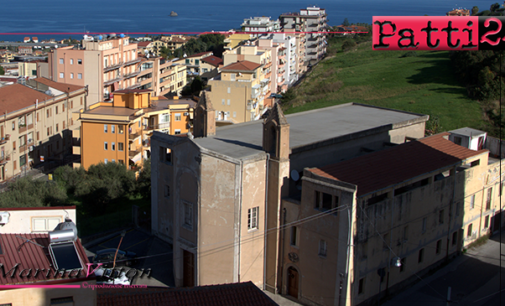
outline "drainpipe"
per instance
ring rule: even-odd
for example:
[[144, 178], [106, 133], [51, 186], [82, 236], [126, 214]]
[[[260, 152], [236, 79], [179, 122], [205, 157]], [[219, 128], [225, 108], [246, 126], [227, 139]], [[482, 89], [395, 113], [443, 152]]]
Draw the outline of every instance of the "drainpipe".
[[[392, 190], [393, 194], [391, 206], [391, 224], [389, 233], [390, 237], [389, 249], [388, 264], [388, 272], [386, 282], [386, 296], [388, 296], [389, 292], [389, 282], [390, 270], [391, 262], [392, 242], [392, 232], [393, 226], [394, 210], [395, 200], [394, 193], [394, 189]], [[380, 294], [379, 296], [379, 304], [380, 302]]]
[[265, 231], [264, 244], [264, 248], [263, 253], [264, 251], [263, 278], [263, 290], [266, 290], [266, 270], [267, 254], [266, 250], [267, 250], [268, 222], [268, 184], [269, 168], [270, 154], [266, 152], [266, 165], [265, 186], [265, 227], [264, 225]]
[[[348, 233], [347, 254], [346, 267], [345, 271], [346, 275], [346, 285], [345, 283], [346, 292], [347, 294], [349, 287], [348, 289], [349, 283], [349, 272], [350, 262], [349, 264], [351, 254], [350, 250], [351, 244], [351, 238], [352, 226], [351, 213], [350, 209], [352, 209], [352, 202], [351, 204], [351, 208], [348, 207], [347, 211], [348, 215], [349, 230]], [[341, 294], [339, 294], [339, 305], [341, 305]], [[357, 197], [356, 199], [356, 204], [357, 202]], [[351, 297], [346, 297], [349, 298]]]

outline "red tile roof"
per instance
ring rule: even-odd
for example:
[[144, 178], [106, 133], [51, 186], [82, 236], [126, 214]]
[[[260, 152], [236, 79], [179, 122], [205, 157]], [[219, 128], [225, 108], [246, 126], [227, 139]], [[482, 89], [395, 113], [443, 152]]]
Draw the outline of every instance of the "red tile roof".
[[223, 60], [220, 58], [213, 55], [212, 56], [206, 57], [202, 59], [202, 62], [205, 62], [215, 66], [219, 66], [219, 64], [223, 63]]
[[84, 86], [70, 84], [57, 82], [53, 81], [49, 79], [45, 78], [41, 77], [43, 78], [36, 78], [35, 81], [46, 85], [56, 89], [60, 91], [68, 93], [84, 88]]
[[442, 136], [449, 135], [448, 132], [439, 134], [396, 146], [391, 148], [320, 168], [315, 168], [309, 169], [312, 173], [324, 177], [353, 184], [358, 186], [358, 196], [364, 195], [369, 193], [407, 180], [432, 171], [455, 164], [465, 159], [487, 152], [487, 150], [474, 151], [453, 143]]
[[[72, 282], [86, 280], [86, 270], [82, 271], [79, 278], [68, 278], [68, 272], [62, 277], [58, 277], [54, 278], [54, 272], [48, 277], [46, 277], [47, 269], [51, 268], [52, 261], [49, 256], [47, 247], [49, 244], [49, 239], [48, 234], [1, 234], [0, 235], [0, 261], [4, 266], [6, 274], [5, 278], [0, 272], [0, 285], [15, 284], [22, 284], [38, 282], [44, 282], [45, 283], [53, 281], [66, 282], [64, 281]], [[87, 268], [86, 264], [89, 262], [84, 249], [78, 239], [75, 244], [79, 254], [84, 264], [83, 268]], [[17, 269], [17, 273], [14, 274], [14, 277], [10, 277], [12, 272], [7, 272], [18, 263], [20, 264]], [[26, 270], [23, 274], [24, 277], [19, 277], [20, 271], [32, 268], [32, 273], [26, 277]], [[15, 236], [23, 237], [43, 246], [43, 248], [30, 242], [25, 241]], [[35, 269], [40, 269], [36, 276]], [[75, 271], [72, 275], [76, 275]]]
[[140, 47], [146, 47], [152, 42], [148, 41], [141, 41], [143, 42], [138, 42], [137, 46]]
[[229, 70], [251, 71], [253, 71], [257, 69], [257, 68], [261, 66], [261, 64], [256, 63], [244, 60], [245, 61], [240, 61], [230, 64], [226, 66], [221, 69], [222, 71]]
[[38, 98], [39, 103], [52, 98], [53, 97], [44, 93], [20, 84], [14, 84], [8, 86], [0, 87], [0, 114], [5, 114], [5, 112], [9, 113], [29, 106], [34, 105]]
[[119, 289], [115, 288], [107, 289], [97, 288], [97, 306], [126, 306], [149, 305], [153, 306], [162, 305], [168, 305], [175, 306], [182, 305], [186, 306], [215, 305], [239, 305], [243, 306], [278, 305], [272, 300], [250, 281], [245, 283], [240, 283], [184, 288], [124, 288]]

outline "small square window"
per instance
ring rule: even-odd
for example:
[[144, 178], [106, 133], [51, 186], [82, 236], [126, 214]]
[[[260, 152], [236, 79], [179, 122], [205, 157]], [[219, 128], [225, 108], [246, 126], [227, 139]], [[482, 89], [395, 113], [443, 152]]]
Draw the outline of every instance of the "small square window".
[[73, 79], [74, 79], [74, 74], [72, 73], [70, 73], [70, 78]]
[[453, 246], [457, 244], [457, 238], [458, 234], [457, 231], [455, 231], [452, 236], [452, 244]]
[[442, 244], [442, 240], [438, 240], [436, 244], [436, 254], [440, 254], [441, 252]]
[[291, 246], [298, 246], [298, 228], [296, 226], [292, 226], [291, 229], [291, 240], [290, 242]]
[[121, 142], [119, 142], [118, 145], [118, 151], [123, 151], [124, 149], [124, 144]]
[[358, 294], [363, 294], [364, 292], [364, 288], [365, 278], [361, 278], [359, 281], [358, 290]]
[[170, 197], [170, 187], [169, 185], [165, 185], [165, 195], [163, 196], [167, 197]]
[[443, 224], [444, 222], [444, 210], [441, 210], [439, 213], [439, 224]]
[[82, 59], [78, 59], [77, 62], [80, 66], [82, 63]]
[[64, 78], [64, 73], [62, 72], [59, 73], [59, 78]]
[[82, 79], [82, 73], [78, 73], [78, 79]]
[[470, 198], [470, 209], [473, 209], [475, 206], [475, 195], [472, 195]]
[[488, 229], [489, 225], [489, 218], [490, 218], [488, 214], [485, 218], [484, 229]]
[[114, 151], [115, 151], [115, 144], [113, 141], [111, 144], [111, 150]]
[[108, 131], [108, 125], [106, 124], [104, 124], [104, 133], [107, 133]]
[[106, 142], [104, 142], [104, 150], [108, 150], [108, 143]]
[[107, 164], [108, 163], [108, 159], [104, 159], [104, 164]]
[[113, 133], [114, 135], [115, 131], [115, 125], [111, 125], [111, 133]]
[[175, 121], [181, 121], [181, 115], [182, 114], [179, 113], [175, 114]]
[[64, 59], [62, 58], [59, 59], [59, 64], [64, 64]]
[[176, 129], [174, 132], [175, 135], [177, 135], [181, 134], [181, 130], [180, 129]]
[[74, 61], [73, 59], [70, 59], [70, 64], [73, 65]]
[[472, 224], [469, 224], [467, 230], [467, 238], [470, 238], [472, 235]]

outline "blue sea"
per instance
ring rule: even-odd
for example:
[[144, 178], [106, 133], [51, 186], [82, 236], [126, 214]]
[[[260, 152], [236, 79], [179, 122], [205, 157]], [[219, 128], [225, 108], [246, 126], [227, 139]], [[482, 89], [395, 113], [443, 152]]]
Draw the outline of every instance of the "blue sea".
[[[256, 16], [267, 16], [277, 19], [281, 13], [298, 12], [302, 8], [315, 5], [326, 9], [330, 25], [339, 25], [346, 18], [352, 23], [372, 23], [372, 16], [421, 16], [425, 15], [440, 16], [455, 8], [471, 8], [476, 5], [482, 10], [488, 9], [495, 1], [467, 0], [463, 1], [431, 0], [412, 1], [400, 0], [320, 0], [316, 2], [309, 2], [301, 0], [251, 0], [247, 1], [213, 0], [164, 1], [160, 0], [129, 1], [122, 0], [26, 0], [22, 1], [12, 1], [3, 6], [0, 27], [0, 41], [18, 41], [27, 36], [37, 36], [39, 40], [51, 38], [62, 39], [70, 36], [80, 39], [85, 32], [98, 33], [143, 33], [135, 36], [142, 36], [147, 33], [159, 33], [221, 31], [240, 28], [243, 19]], [[168, 17], [171, 11], [177, 12], [179, 17]]]

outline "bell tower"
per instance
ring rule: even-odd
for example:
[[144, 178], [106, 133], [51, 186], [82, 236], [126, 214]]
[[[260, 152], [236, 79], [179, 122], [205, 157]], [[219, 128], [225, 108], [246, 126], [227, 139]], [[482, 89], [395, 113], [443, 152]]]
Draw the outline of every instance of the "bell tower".
[[194, 128], [193, 131], [194, 137], [205, 137], [215, 135], [216, 131], [216, 124], [215, 111], [213, 108], [210, 98], [210, 92], [206, 91], [202, 91], [200, 98], [195, 110]]
[[284, 161], [289, 159], [290, 150], [289, 147], [289, 125], [279, 104], [275, 103], [271, 109], [269, 114], [263, 125], [263, 149], [268, 153], [272, 159], [280, 160]]

